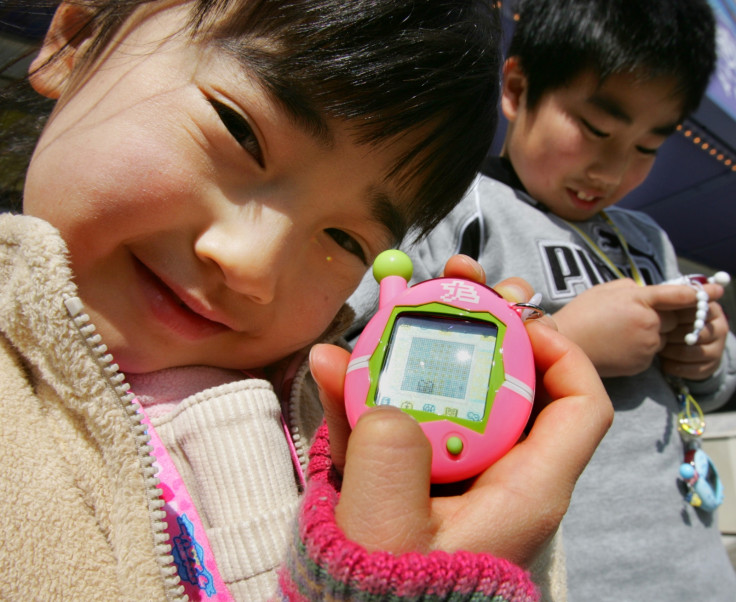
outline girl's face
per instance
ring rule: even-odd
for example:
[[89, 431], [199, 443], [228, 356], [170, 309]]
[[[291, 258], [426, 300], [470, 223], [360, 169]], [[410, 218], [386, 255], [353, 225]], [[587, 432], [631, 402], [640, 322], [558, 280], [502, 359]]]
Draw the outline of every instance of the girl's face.
[[193, 364], [245, 369], [266, 366], [314, 341], [327, 327], [376, 255], [396, 242], [394, 233], [401, 230], [398, 191], [383, 179], [395, 156], [393, 148], [374, 148], [353, 144], [345, 125], [332, 123], [330, 138], [317, 138], [267, 95], [234, 57], [180, 35], [187, 7], [160, 11], [122, 33], [98, 65], [72, 90], [58, 73], [72, 62], [62, 62], [34, 76], [36, 88], [61, 99], [57, 111], [41, 137], [28, 172], [24, 202], [25, 213], [43, 218], [58, 228], [68, 245], [79, 291], [92, 320], [122, 370], [134, 373]]

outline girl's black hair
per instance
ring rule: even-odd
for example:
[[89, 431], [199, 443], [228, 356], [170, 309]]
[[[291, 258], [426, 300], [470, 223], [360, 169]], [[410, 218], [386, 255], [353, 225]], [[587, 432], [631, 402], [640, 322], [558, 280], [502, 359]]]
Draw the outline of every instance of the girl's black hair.
[[[318, 134], [323, 132], [328, 119], [347, 121], [360, 143], [377, 144], [393, 140], [405, 133], [417, 134], [420, 142], [403, 155], [388, 176], [416, 191], [406, 211], [407, 222], [424, 234], [447, 213], [467, 189], [491, 143], [496, 128], [500, 65], [500, 24], [494, 0], [191, 0], [191, 34], [194, 39], [213, 43], [240, 58], [284, 107]], [[87, 9], [88, 25], [79, 33], [91, 38], [84, 64], [92, 64], [132, 12], [145, 4], [156, 8], [160, 0], [76, 0]]]
[[698, 107], [716, 63], [715, 36], [715, 20], [707, 0], [519, 0], [518, 19], [509, 50], [509, 56], [517, 56], [528, 81], [527, 107], [534, 108], [544, 93], [565, 85], [586, 70], [592, 70], [603, 80], [613, 74], [628, 72], [638, 74], [645, 78], [672, 77], [678, 83], [675, 92], [683, 99], [683, 119]]

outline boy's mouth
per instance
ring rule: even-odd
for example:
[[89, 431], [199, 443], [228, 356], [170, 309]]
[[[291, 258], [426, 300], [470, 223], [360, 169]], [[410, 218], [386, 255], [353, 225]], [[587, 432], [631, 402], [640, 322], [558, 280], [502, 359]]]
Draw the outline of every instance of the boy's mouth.
[[579, 189], [567, 188], [568, 195], [575, 205], [581, 208], [590, 208], [590, 206], [603, 200], [605, 197], [592, 191], [588, 191]]
[[578, 199], [589, 202], [597, 199], [600, 198], [594, 195], [589, 195], [581, 191], [578, 191], [577, 194]]

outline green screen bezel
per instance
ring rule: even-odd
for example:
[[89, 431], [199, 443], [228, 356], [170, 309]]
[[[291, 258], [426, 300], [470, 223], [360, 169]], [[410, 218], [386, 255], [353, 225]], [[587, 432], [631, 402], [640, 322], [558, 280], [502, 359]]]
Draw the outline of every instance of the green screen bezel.
[[486, 311], [474, 312], [437, 302], [433, 302], [417, 306], [395, 306], [390, 314], [378, 343], [368, 362], [370, 382], [366, 405], [372, 407], [376, 407], [375, 398], [379, 379], [385, 363], [387, 347], [397, 319], [400, 315], [423, 314], [442, 318], [463, 319], [494, 324], [497, 329], [497, 336], [494, 350], [484, 415], [481, 421], [473, 421], [457, 417], [441, 415], [414, 409], [401, 409], [422, 423], [440, 420], [447, 420], [481, 434], [485, 431], [496, 394], [505, 381], [505, 374], [502, 349], [507, 325], [497, 317]]

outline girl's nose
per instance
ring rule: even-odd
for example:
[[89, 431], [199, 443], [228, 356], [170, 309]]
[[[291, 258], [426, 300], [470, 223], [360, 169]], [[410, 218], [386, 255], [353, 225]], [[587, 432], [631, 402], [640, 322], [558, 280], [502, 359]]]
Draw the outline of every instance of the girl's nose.
[[201, 259], [210, 261], [218, 267], [228, 288], [261, 304], [271, 303], [275, 298], [277, 286], [289, 261], [289, 240], [294, 226], [287, 217], [276, 211], [261, 206], [256, 214], [240, 215], [215, 222], [199, 237], [195, 244], [195, 252]]

